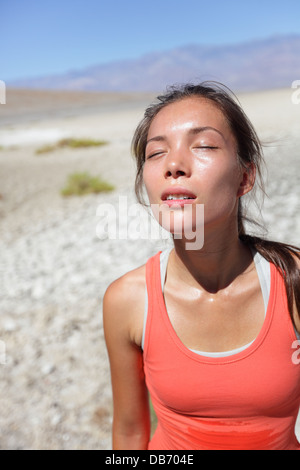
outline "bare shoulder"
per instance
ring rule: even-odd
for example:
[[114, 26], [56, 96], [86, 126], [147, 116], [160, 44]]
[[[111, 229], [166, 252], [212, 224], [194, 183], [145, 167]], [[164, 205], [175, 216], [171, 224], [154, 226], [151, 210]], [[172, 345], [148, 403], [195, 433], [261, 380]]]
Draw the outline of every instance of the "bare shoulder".
[[125, 274], [111, 283], [108, 287], [105, 293], [104, 297], [104, 301], [112, 306], [116, 306], [119, 307], [125, 303], [127, 307], [132, 304], [135, 304], [139, 297], [142, 291], [145, 287], [145, 264]]
[[125, 274], [111, 283], [106, 290], [103, 300], [103, 310], [104, 326], [106, 333], [113, 329], [135, 343], [140, 344], [142, 336], [144, 312], [145, 290], [145, 264]]

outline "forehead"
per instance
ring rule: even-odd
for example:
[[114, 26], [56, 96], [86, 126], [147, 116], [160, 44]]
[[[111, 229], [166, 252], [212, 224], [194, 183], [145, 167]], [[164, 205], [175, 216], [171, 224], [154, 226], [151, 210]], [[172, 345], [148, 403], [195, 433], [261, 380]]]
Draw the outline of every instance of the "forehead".
[[228, 133], [231, 133], [231, 129], [223, 112], [216, 103], [208, 99], [200, 97], [189, 97], [173, 103], [169, 104], [159, 111], [152, 121], [149, 130], [148, 135], [149, 139], [154, 134], [165, 132], [163, 133], [187, 129], [197, 126], [201, 127], [210, 126], [215, 127], [221, 131]]

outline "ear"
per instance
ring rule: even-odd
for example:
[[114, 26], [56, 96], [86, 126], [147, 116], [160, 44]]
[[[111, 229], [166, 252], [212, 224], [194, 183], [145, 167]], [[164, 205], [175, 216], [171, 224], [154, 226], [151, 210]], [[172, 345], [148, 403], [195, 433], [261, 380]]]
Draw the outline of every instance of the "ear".
[[246, 194], [251, 191], [254, 185], [256, 176], [256, 168], [253, 162], [247, 166], [247, 168], [242, 168], [241, 175], [241, 180], [240, 185], [238, 189], [238, 193], [237, 196], [240, 197]]

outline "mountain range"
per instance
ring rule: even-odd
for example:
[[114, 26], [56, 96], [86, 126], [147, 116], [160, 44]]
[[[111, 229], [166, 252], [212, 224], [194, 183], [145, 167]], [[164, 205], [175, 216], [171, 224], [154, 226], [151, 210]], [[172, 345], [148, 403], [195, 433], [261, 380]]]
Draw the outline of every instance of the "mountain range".
[[165, 51], [160, 51], [144, 55], [137, 59], [123, 60], [96, 65], [81, 69], [68, 71], [62, 74], [24, 79], [8, 83], [8, 86], [22, 88], [75, 90], [127, 92], [125, 91], [162, 91], [168, 85], [190, 81], [214, 80], [222, 82], [236, 91], [248, 91], [286, 87], [290, 87], [292, 82], [300, 78], [300, 35], [274, 36], [264, 39], [237, 44], [226, 45], [188, 45]]

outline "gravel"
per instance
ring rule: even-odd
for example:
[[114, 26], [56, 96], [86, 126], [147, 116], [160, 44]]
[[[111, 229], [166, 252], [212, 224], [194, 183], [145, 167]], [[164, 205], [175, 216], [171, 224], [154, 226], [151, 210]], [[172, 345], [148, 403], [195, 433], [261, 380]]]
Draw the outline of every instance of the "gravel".
[[[21, 142], [17, 148], [6, 147], [0, 151], [1, 170], [0, 179], [0, 283], [2, 287], [0, 297], [0, 388], [1, 394], [0, 449], [111, 449], [112, 406], [109, 368], [102, 329], [102, 297], [109, 283], [129, 270], [145, 263], [146, 259], [166, 245], [167, 241], [136, 239], [112, 239], [107, 236], [99, 237], [99, 228], [103, 227], [103, 221], [96, 211], [105, 204], [115, 209], [118, 223], [120, 197], [128, 197], [128, 205], [136, 203], [133, 191], [134, 167], [130, 154], [130, 138], [143, 110], [140, 106], [123, 107], [118, 113], [115, 109], [110, 112], [107, 104], [104, 112], [47, 121], [47, 116], [41, 121], [30, 123], [18, 123], [7, 130], [10, 137], [13, 131], [20, 137], [24, 129], [41, 130], [58, 128], [63, 134], [108, 139], [111, 144], [100, 149], [78, 150], [63, 150], [47, 156], [39, 157], [35, 154], [38, 142]], [[267, 197], [262, 214], [271, 238], [300, 244], [300, 216], [299, 156], [300, 140], [299, 126], [294, 120], [295, 106], [290, 125], [286, 125], [280, 136], [280, 143], [266, 148], [268, 169]], [[116, 186], [116, 190], [108, 194], [63, 198], [60, 191], [69, 173], [83, 170], [98, 173]], [[256, 111], [261, 136], [266, 139], [278, 139], [279, 120], [277, 125], [270, 128], [260, 121], [262, 115]], [[244, 97], [250, 113], [254, 113], [250, 98]], [[119, 233], [124, 233], [125, 227], [121, 225]]]

